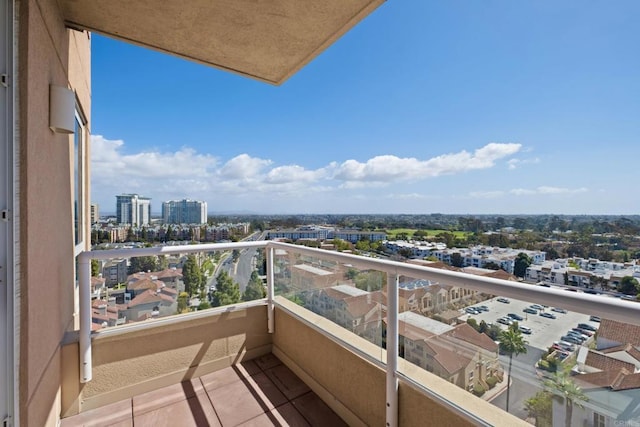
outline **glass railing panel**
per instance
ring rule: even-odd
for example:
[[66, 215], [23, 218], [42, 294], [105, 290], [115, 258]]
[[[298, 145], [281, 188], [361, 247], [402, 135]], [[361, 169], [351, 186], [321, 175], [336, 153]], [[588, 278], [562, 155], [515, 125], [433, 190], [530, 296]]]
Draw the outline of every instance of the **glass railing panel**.
[[91, 261], [92, 330], [97, 330], [136, 322], [205, 310], [216, 307], [264, 298], [266, 295], [264, 249], [251, 247], [228, 250], [217, 250], [188, 253], [113, 258], [104, 260], [95, 259]]
[[399, 289], [399, 353], [405, 360], [443, 378], [521, 419], [537, 425], [603, 425], [640, 425], [640, 326], [613, 321], [588, 314], [563, 309], [561, 297], [555, 306], [492, 295], [414, 277], [401, 277]]
[[314, 256], [303, 255], [292, 250], [276, 248], [274, 255], [274, 284], [275, 294], [286, 298], [378, 346], [382, 350], [378, 354], [379, 360], [383, 360], [384, 331], [383, 326], [386, 309], [386, 296], [387, 274], [381, 271], [359, 269], [345, 261], [335, 261], [335, 252], [327, 252], [326, 258], [321, 254]]

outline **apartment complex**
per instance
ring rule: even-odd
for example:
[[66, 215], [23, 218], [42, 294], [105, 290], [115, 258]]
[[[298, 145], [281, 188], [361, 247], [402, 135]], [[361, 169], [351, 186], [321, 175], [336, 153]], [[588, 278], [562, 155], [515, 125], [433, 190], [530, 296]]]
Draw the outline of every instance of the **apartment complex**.
[[588, 288], [596, 288], [602, 290], [616, 290], [623, 278], [627, 276], [640, 278], [640, 266], [634, 261], [624, 263], [580, 258], [568, 258], [549, 261], [528, 267], [526, 271], [525, 280], [530, 283], [543, 283], [549, 285], [564, 285]]
[[268, 230], [267, 234], [267, 239], [285, 239], [295, 241], [303, 239], [323, 241], [329, 239], [341, 239], [352, 243], [356, 243], [361, 240], [368, 240], [372, 242], [381, 241], [386, 238], [386, 233], [382, 232], [363, 231], [359, 230], [342, 229], [326, 226], [309, 225], [291, 229]]
[[118, 224], [139, 225], [137, 226], [147, 225], [150, 223], [151, 215], [151, 199], [137, 194], [124, 194], [116, 196], [116, 219]]
[[203, 201], [185, 199], [181, 200], [174, 200], [163, 202], [162, 207], [162, 216], [164, 224], [205, 224], [207, 221], [207, 203]]
[[443, 243], [427, 242], [401, 241], [385, 241], [384, 246], [387, 251], [394, 254], [408, 254], [412, 257], [417, 258], [422, 258], [433, 257], [444, 263], [450, 265], [454, 264], [454, 259], [457, 258], [461, 267], [469, 267], [484, 268], [489, 265], [496, 265], [508, 273], [513, 274], [515, 265], [515, 261], [519, 253], [524, 253], [530, 257], [533, 265], [541, 265], [545, 260], [546, 256], [545, 252], [541, 251], [485, 246], [474, 246], [467, 248], [447, 248]]

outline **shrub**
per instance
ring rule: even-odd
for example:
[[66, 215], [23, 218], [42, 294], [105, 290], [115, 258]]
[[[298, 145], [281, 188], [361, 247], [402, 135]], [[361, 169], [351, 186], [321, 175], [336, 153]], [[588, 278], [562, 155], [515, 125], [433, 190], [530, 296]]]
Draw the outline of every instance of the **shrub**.
[[485, 392], [486, 391], [482, 385], [478, 384], [476, 385], [475, 385], [473, 390], [473, 394], [479, 397], [481, 397]]
[[499, 380], [495, 377], [491, 376], [486, 379], [486, 382], [489, 387], [489, 389], [493, 389], [494, 388], [498, 381]]

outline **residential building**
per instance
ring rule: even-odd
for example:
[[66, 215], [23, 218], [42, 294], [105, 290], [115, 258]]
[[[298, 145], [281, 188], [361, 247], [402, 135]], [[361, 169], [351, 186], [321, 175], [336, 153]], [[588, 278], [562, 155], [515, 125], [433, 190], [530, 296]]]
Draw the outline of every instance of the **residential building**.
[[147, 225], [150, 223], [151, 215], [151, 199], [137, 194], [124, 194], [116, 196], [116, 220], [118, 224], [136, 225], [138, 226]]
[[98, 223], [100, 217], [99, 216], [99, 205], [94, 203], [93, 202], [90, 206], [90, 220], [92, 225]]
[[102, 268], [102, 276], [105, 280], [105, 286], [112, 287], [121, 283], [125, 283], [127, 279], [128, 269], [128, 263], [126, 259], [113, 259], [106, 262]]
[[203, 201], [184, 199], [182, 200], [175, 200], [167, 201], [162, 204], [162, 217], [165, 224], [207, 224], [207, 203]]
[[313, 240], [317, 240], [321, 241], [331, 239], [341, 239], [352, 243], [356, 243], [361, 240], [368, 240], [372, 242], [383, 241], [386, 237], [386, 233], [382, 232], [376, 232], [345, 229], [338, 229], [334, 227], [311, 225], [307, 225], [292, 229], [269, 230], [266, 237], [268, 240], [277, 239], [286, 239], [294, 241], [306, 239]]
[[498, 345], [485, 334], [479, 333], [466, 323], [453, 326], [428, 318], [413, 312], [404, 312], [399, 315], [399, 328], [401, 336], [400, 351], [406, 360], [455, 384], [463, 389], [471, 391], [475, 386], [480, 385], [487, 389], [487, 378], [494, 376], [501, 380], [503, 376], [503, 371], [498, 358]]
[[533, 264], [540, 264], [545, 261], [546, 254], [542, 251], [535, 251], [519, 249], [490, 247], [486, 246], [475, 246], [468, 248], [455, 248], [440, 250], [435, 250], [431, 252], [431, 256], [435, 256], [438, 260], [451, 265], [455, 257], [458, 257], [463, 267], [474, 267], [483, 268], [490, 264], [496, 265], [501, 269], [511, 274], [514, 272], [515, 260], [519, 253], [526, 253], [531, 259]]

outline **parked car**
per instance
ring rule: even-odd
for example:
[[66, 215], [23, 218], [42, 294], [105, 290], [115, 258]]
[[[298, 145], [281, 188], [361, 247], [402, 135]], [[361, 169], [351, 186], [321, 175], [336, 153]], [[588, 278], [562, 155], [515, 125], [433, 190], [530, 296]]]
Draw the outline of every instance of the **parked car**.
[[528, 327], [524, 326], [520, 325], [522, 326], [519, 326], [519, 330], [523, 333], [528, 335], [532, 333], [532, 330]]
[[510, 300], [506, 298], [502, 297], [499, 297], [495, 300], [502, 303], [508, 303], [506, 304], [510, 303]]
[[489, 310], [489, 309], [486, 305], [482, 305], [474, 308], [476, 308], [476, 310], [484, 312], [488, 312]]
[[563, 341], [556, 341], [555, 343], [554, 341], [554, 346], [557, 346], [566, 351], [567, 351], [571, 352], [575, 350], [575, 345], [571, 343]]
[[521, 316], [517, 314], [513, 313], [508, 313], [507, 316], [517, 321], [521, 321], [525, 319]]
[[584, 343], [584, 342], [589, 338], [585, 336], [574, 331], [571, 330], [567, 332], [566, 336], [572, 337], [579, 341], [580, 344]]
[[595, 316], [591, 315], [589, 320], [591, 321], [598, 322], [598, 324], [601, 320], [601, 318], [597, 316]]
[[506, 317], [502, 317], [502, 318], [497, 319], [497, 322], [506, 325], [511, 325], [513, 322], [514, 321], [510, 318]]
[[589, 330], [593, 332], [597, 332], [597, 328], [591, 325], [584, 323], [579, 323], [577, 326], [582, 329]]
[[526, 307], [528, 308], [523, 309], [523, 312], [531, 314], [538, 314], [538, 311], [530, 307]]
[[544, 308], [544, 307], [538, 304], [534, 304], [529, 307], [532, 308], [536, 310], [543, 310]]
[[570, 343], [578, 345], [582, 345], [582, 341], [576, 337], [574, 336], [566, 335], [561, 337], [561, 340]]
[[541, 312], [540, 315], [542, 317], [553, 319], [556, 319], [556, 316], [554, 314], [547, 312]]
[[592, 337], [594, 334], [594, 332], [587, 330], [579, 328], [572, 328], [572, 330], [588, 337]]
[[562, 308], [554, 307], [550, 310], [559, 313], [566, 314], [567, 312], [568, 311]]
[[471, 314], [479, 314], [480, 312], [475, 309], [476, 308], [470, 307], [468, 307], [465, 309], [466, 313]]

